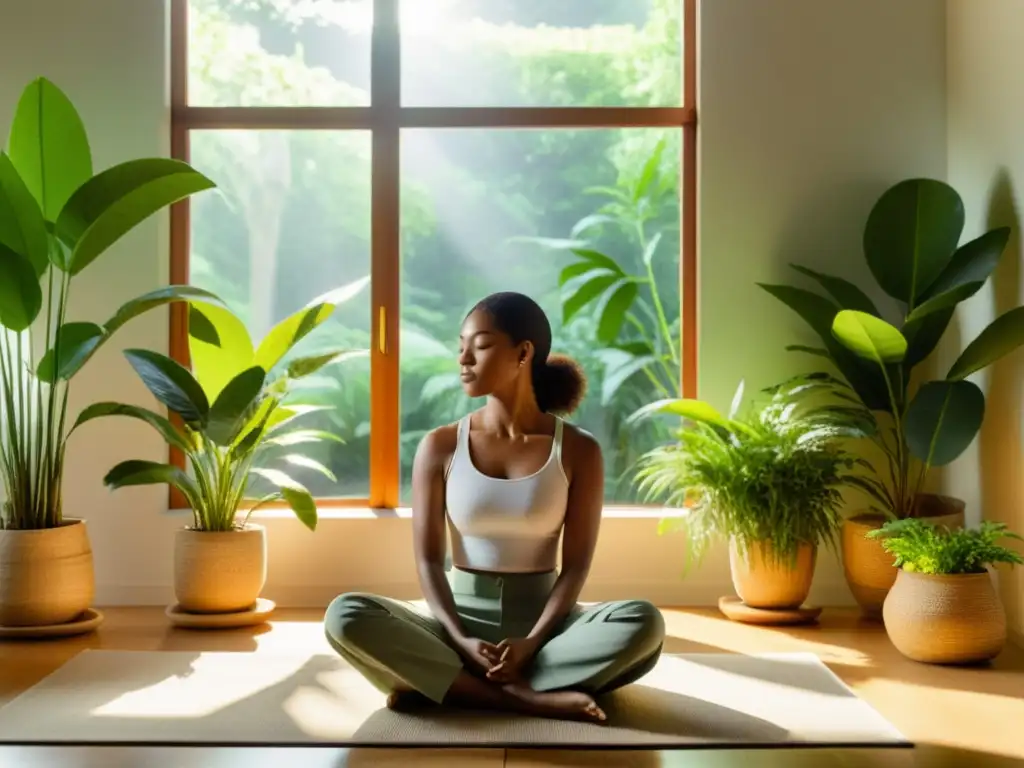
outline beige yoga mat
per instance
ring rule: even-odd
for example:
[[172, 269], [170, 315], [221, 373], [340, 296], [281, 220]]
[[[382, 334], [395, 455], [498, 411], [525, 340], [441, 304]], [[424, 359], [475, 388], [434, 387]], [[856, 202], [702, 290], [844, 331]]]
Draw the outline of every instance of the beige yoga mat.
[[607, 748], [912, 746], [877, 711], [860, 699], [813, 654], [709, 654], [667, 655], [641, 681], [601, 699], [610, 720], [601, 725], [484, 712], [449, 711], [435, 707], [416, 714], [397, 714], [383, 708], [383, 697], [342, 660], [332, 655], [249, 653], [86, 650], [0, 710], [0, 743], [39, 744], [416, 746], [451, 747], [484, 745]]

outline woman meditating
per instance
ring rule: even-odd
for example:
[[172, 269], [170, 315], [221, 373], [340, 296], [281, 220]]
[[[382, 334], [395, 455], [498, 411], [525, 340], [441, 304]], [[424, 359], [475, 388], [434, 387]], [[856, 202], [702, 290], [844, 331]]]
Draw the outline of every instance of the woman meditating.
[[[579, 367], [568, 358], [551, 356], [551, 329], [543, 310], [531, 299], [518, 293], [497, 293], [481, 301], [466, 318], [461, 329], [459, 362], [463, 387], [471, 397], [487, 397], [486, 405], [454, 424], [434, 429], [419, 445], [413, 468], [414, 551], [428, 612], [418, 611], [412, 604], [376, 595], [349, 592], [334, 599], [325, 614], [325, 632], [332, 647], [388, 697], [388, 706], [397, 709], [425, 699], [443, 705], [504, 710], [557, 718], [606, 719], [593, 697], [635, 681], [651, 669], [660, 656], [665, 631], [663, 617], [651, 603], [638, 600], [611, 602], [584, 609], [576, 603], [589, 572], [601, 519], [604, 485], [602, 452], [594, 438], [553, 414], [571, 414], [582, 398], [586, 382]], [[446, 528], [451, 539], [453, 570], [445, 572]]]

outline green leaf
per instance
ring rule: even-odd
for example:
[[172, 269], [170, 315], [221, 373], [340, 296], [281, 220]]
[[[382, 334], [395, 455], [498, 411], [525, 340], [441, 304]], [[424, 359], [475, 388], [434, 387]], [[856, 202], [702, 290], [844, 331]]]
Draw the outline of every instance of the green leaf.
[[147, 409], [132, 405], [122, 404], [114, 402], [98, 402], [87, 407], [79, 415], [70, 431], [74, 432], [77, 428], [94, 419], [109, 416], [124, 416], [144, 421], [157, 430], [163, 437], [167, 443], [187, 453], [191, 451], [191, 447], [182, 433], [166, 418]]
[[896, 184], [883, 193], [871, 210], [864, 230], [863, 245], [868, 266], [881, 288], [890, 296], [914, 308], [926, 291], [948, 266], [955, 251], [964, 226], [965, 213], [962, 199], [952, 187], [941, 181], [930, 179], [910, 179]]
[[287, 369], [287, 376], [291, 378], [302, 378], [317, 372], [325, 366], [356, 357], [364, 357], [368, 355], [368, 350], [338, 349], [315, 355], [297, 358], [289, 362]]
[[[45, 353], [38, 366], [37, 374], [41, 380], [51, 384], [55, 379], [68, 380], [84, 366], [105, 339], [105, 331], [101, 326], [88, 322], [70, 322], [63, 325], [58, 329], [54, 346]], [[55, 359], [59, 351], [59, 362]]]
[[624, 277], [625, 273], [619, 264], [611, 257], [605, 254], [592, 249], [581, 248], [571, 251], [576, 255], [595, 266], [607, 269], [619, 277]]
[[618, 282], [619, 277], [605, 272], [581, 284], [574, 293], [562, 302], [563, 318], [563, 324], [569, 323], [573, 317], [587, 305], [594, 300], [610, 287]]
[[206, 433], [212, 441], [220, 445], [230, 445], [238, 435], [245, 423], [245, 418], [254, 401], [260, 393], [266, 378], [266, 373], [262, 367], [254, 366], [237, 375], [223, 388], [210, 408], [206, 429]]
[[142, 158], [121, 163], [105, 170], [88, 180], [74, 192], [61, 211], [56, 223], [57, 234], [72, 248], [69, 272], [76, 275], [137, 225], [158, 211], [195, 193], [215, 186], [212, 181], [182, 161], [168, 158]]
[[285, 447], [308, 443], [315, 443], [323, 441], [331, 441], [344, 444], [344, 440], [340, 436], [323, 430], [311, 429], [300, 429], [289, 432], [278, 434], [268, 438], [266, 444], [271, 445]]
[[970, 381], [934, 381], [923, 384], [908, 407], [905, 417], [905, 430], [908, 447], [913, 455], [928, 466], [943, 466], [958, 458], [974, 439], [982, 425], [985, 409], [985, 399], [981, 389]]
[[75, 191], [92, 177], [92, 157], [86, 130], [77, 110], [62, 90], [45, 78], [38, 78], [27, 86], [18, 102], [10, 130], [8, 151], [14, 166], [37, 202], [45, 219], [51, 222], [56, 221], [61, 210]]
[[180, 490], [192, 507], [201, 507], [201, 494], [194, 480], [178, 467], [172, 465], [142, 460], [128, 460], [118, 464], [109, 471], [104, 478], [104, 485], [113, 490], [131, 486], [162, 484], [167, 484]]
[[949, 307], [922, 317], [919, 321], [904, 325], [902, 332], [908, 343], [908, 350], [904, 362], [904, 367], [908, 370], [924, 360], [934, 351], [945, 332], [955, 312], [955, 307]]
[[200, 385], [188, 370], [172, 359], [159, 353], [141, 349], [127, 349], [124, 353], [130, 364], [156, 399], [194, 428], [204, 427], [211, 407]]
[[833, 333], [840, 342], [861, 357], [879, 364], [900, 362], [905, 356], [907, 349], [907, 342], [898, 329], [883, 320], [872, 315], [854, 310], [843, 310], [837, 314], [833, 323]]
[[745, 389], [745, 381], [741, 380], [735, 392], [729, 408], [728, 419], [735, 419], [739, 413], [742, 407]]
[[223, 302], [217, 295], [209, 291], [190, 285], [169, 285], [143, 294], [123, 304], [110, 318], [105, 324], [106, 329], [110, 334], [131, 320], [152, 309], [177, 302], [197, 302], [205, 306], [208, 303], [222, 306]]
[[591, 262], [585, 261], [579, 261], [568, 265], [561, 270], [558, 283], [560, 287], [564, 287], [566, 283], [579, 276], [592, 272], [597, 274], [610, 275], [615, 274], [601, 267], [595, 267]]
[[0, 244], [0, 325], [14, 332], [24, 331], [34, 322], [42, 307], [43, 297], [38, 275], [29, 259], [4, 245]]
[[189, 349], [193, 372], [209, 399], [215, 399], [230, 380], [254, 364], [255, 352], [251, 338], [242, 320], [226, 307], [209, 304], [192, 304], [189, 308]]
[[603, 224], [615, 224], [616, 220], [613, 217], [602, 214], [593, 214], [580, 219], [573, 227], [570, 234], [572, 238], [578, 238], [582, 233], [591, 228]]
[[657, 362], [658, 358], [652, 354], [632, 354], [626, 350], [614, 349], [603, 350], [601, 357], [605, 364], [602, 385], [601, 404], [606, 407], [611, 403], [618, 391], [625, 382], [636, 373], [642, 370], [647, 366]]
[[612, 289], [608, 290], [599, 306], [599, 318], [597, 332], [597, 338], [602, 344], [607, 345], [614, 343], [621, 331], [626, 315], [637, 295], [638, 291], [636, 283], [629, 280], [622, 280]]
[[38, 204], [8, 155], [0, 152], [0, 245], [4, 245], [25, 257], [32, 263], [37, 276], [41, 276], [49, 265], [49, 246], [45, 221]]
[[952, 380], [963, 379], [991, 364], [1024, 344], [1024, 307], [1017, 307], [999, 316], [978, 335], [963, 351], [949, 371], [946, 378]]
[[841, 309], [856, 310], [881, 317], [881, 314], [872, 301], [859, 287], [845, 279], [821, 273], [800, 265], [790, 264], [793, 269], [817, 281], [832, 297]]
[[663, 399], [644, 406], [636, 411], [629, 417], [628, 422], [634, 422], [654, 414], [668, 414], [678, 416], [691, 421], [699, 422], [726, 429], [731, 429], [729, 422], [712, 406], [706, 402], [693, 399]]
[[943, 293], [938, 294], [924, 301], [908, 314], [905, 325], [912, 328], [920, 323], [927, 316], [955, 306], [975, 294], [983, 286], [984, 282], [974, 282], [959, 285]]
[[260, 344], [255, 353], [255, 362], [269, 372], [302, 338], [322, 323], [333, 313], [335, 308], [333, 304], [324, 303], [305, 308], [294, 313], [273, 327]]
[[989, 231], [957, 249], [946, 268], [928, 288], [921, 299], [927, 300], [966, 284], [984, 284], [994, 271], [1006, 247], [1011, 231], [1009, 227], [1001, 227]]
[[311, 458], [301, 454], [288, 454], [283, 457], [283, 460], [295, 466], [313, 470], [323, 475], [333, 482], [337, 481], [335, 474], [329, 469], [321, 463]]
[[286, 501], [297, 517], [309, 530], [315, 531], [317, 523], [317, 511], [315, 502], [306, 488], [283, 472], [274, 469], [262, 468], [253, 468], [251, 472], [266, 479], [279, 488]]

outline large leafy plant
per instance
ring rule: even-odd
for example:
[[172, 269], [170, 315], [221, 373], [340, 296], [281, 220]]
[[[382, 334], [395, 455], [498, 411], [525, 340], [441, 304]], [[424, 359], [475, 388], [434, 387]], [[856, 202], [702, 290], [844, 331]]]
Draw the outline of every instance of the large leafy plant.
[[118, 329], [145, 311], [184, 299], [217, 301], [213, 294], [186, 286], [167, 286], [121, 305], [103, 324], [69, 319], [68, 307], [75, 279], [140, 222], [183, 198], [214, 186], [213, 182], [183, 162], [162, 158], [134, 159], [94, 173], [90, 143], [81, 118], [68, 97], [50, 81], [40, 78], [27, 85], [16, 106], [6, 149], [0, 153], [0, 433], [0, 468], [5, 496], [0, 512], [0, 529], [41, 529], [59, 526], [63, 521], [62, 487], [66, 441], [65, 429], [70, 380]]
[[883, 550], [895, 556], [894, 565], [906, 571], [928, 574], [961, 574], [984, 573], [986, 565], [997, 563], [1024, 564], [1024, 558], [1016, 552], [997, 543], [1001, 539], [1006, 538], [1024, 541], [1020, 535], [1010, 532], [1005, 524], [984, 520], [978, 529], [950, 529], [919, 519], [888, 520], [881, 528], [870, 531], [867, 537], [880, 539]]
[[[296, 426], [295, 419], [326, 406], [308, 405], [288, 399], [294, 383], [348, 357], [362, 353], [345, 349], [318, 350], [314, 355], [288, 356], [298, 343], [330, 317], [339, 303], [355, 295], [367, 283], [363, 279], [325, 295], [276, 324], [256, 346], [242, 321], [227, 308], [212, 304], [190, 304], [189, 341], [193, 372], [161, 353], [139, 349], [127, 349], [124, 355], [154, 397], [178, 418], [180, 426], [155, 411], [128, 404], [101, 401], [86, 408], [77, 419], [74, 429], [99, 417], [124, 416], [147, 422], [187, 458], [191, 473], [169, 463], [134, 459], [121, 462], [109, 471], [103, 480], [110, 489], [141, 485], [167, 484], [179, 490], [191, 507], [194, 531], [231, 531], [245, 526], [254, 510], [273, 502], [284, 501], [307, 528], [316, 530], [317, 506], [308, 489], [289, 474], [287, 467], [317, 470], [332, 480], [336, 479], [327, 467], [301, 452], [297, 446], [342, 439], [330, 432]], [[268, 481], [273, 490], [254, 499], [252, 491], [258, 480]], [[250, 506], [240, 521], [237, 517], [246, 503]], [[275, 457], [274, 448], [288, 451]], [[278, 459], [286, 468], [271, 466]]]
[[677, 398], [653, 403], [636, 414], [636, 419], [663, 412], [684, 418], [677, 435], [678, 443], [664, 445], [644, 454], [637, 475], [641, 491], [650, 499], [660, 499], [687, 512], [682, 518], [667, 518], [662, 527], [681, 525], [687, 532], [688, 562], [700, 562], [715, 536], [734, 537], [742, 552], [752, 545], [764, 545], [770, 559], [793, 561], [802, 543], [835, 547], [844, 487], [860, 482], [854, 470], [865, 462], [844, 451], [843, 438], [864, 436], [860, 430], [846, 424], [843, 401], [832, 398], [812, 399], [818, 394], [836, 391], [836, 381], [826, 376], [799, 377], [766, 391], [769, 396], [765, 403], [743, 408], [743, 383], [737, 390], [727, 417], [704, 401]]
[[858, 420], [870, 419], [877, 427], [870, 436], [885, 457], [886, 469], [876, 475], [869, 487], [873, 510], [887, 517], [908, 518], [919, 512], [919, 497], [930, 468], [951, 463], [970, 445], [981, 426], [986, 405], [982, 391], [966, 378], [1024, 344], [1024, 308], [1016, 307], [997, 318], [970, 343], [941, 378], [922, 382], [918, 367], [935, 350], [960, 303], [978, 293], [999, 263], [1010, 234], [1009, 227], [998, 227], [960, 245], [965, 216], [962, 199], [950, 185], [931, 179], [911, 179], [896, 184], [881, 195], [869, 214], [863, 234], [863, 254], [880, 290], [896, 302], [896, 309], [886, 316], [865, 292], [847, 280], [795, 265], [795, 269], [818, 283], [828, 296], [790, 285], [760, 285], [802, 317], [820, 338], [822, 347], [792, 346], [787, 349], [818, 355], [832, 363], [857, 394], [861, 409]]

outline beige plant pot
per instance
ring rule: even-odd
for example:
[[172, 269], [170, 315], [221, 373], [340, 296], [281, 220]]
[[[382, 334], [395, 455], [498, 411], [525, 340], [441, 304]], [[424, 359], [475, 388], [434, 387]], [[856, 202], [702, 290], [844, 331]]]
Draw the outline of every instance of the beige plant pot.
[[[884, 551], [880, 540], [866, 538], [866, 534], [881, 527], [886, 521], [881, 515], [864, 514], [845, 519], [841, 533], [841, 544], [844, 573], [848, 585], [865, 617], [878, 620], [882, 619], [882, 606], [897, 577], [897, 569], [894, 565], [894, 557]], [[920, 494], [916, 508], [918, 516], [932, 523], [955, 529], [963, 528], [965, 520], [965, 503], [958, 499], [934, 494]]]
[[815, 571], [817, 547], [806, 543], [801, 544], [793, 561], [787, 556], [778, 557], [771, 554], [764, 543], [750, 544], [743, 552], [734, 537], [730, 542], [730, 565], [733, 584], [738, 596], [748, 607], [764, 609], [789, 609], [801, 606], [807, 599]]
[[991, 660], [1001, 652], [1007, 640], [1007, 623], [1005, 611], [989, 573], [971, 574], [924, 574], [899, 570], [895, 583], [884, 602], [883, 617], [886, 630], [893, 645], [905, 656], [915, 661], [938, 664], [966, 664]]
[[60, 525], [53, 528], [26, 530], [0, 530], [0, 626], [17, 627], [47, 626], [72, 622], [90, 607], [95, 596], [95, 582], [93, 556], [85, 521], [66, 517]]
[[174, 556], [174, 585], [177, 602], [182, 611], [192, 613], [228, 613], [246, 610], [255, 603], [266, 582], [267, 570], [267, 544], [265, 527], [249, 523], [244, 530], [211, 532], [182, 529], [176, 532]]

